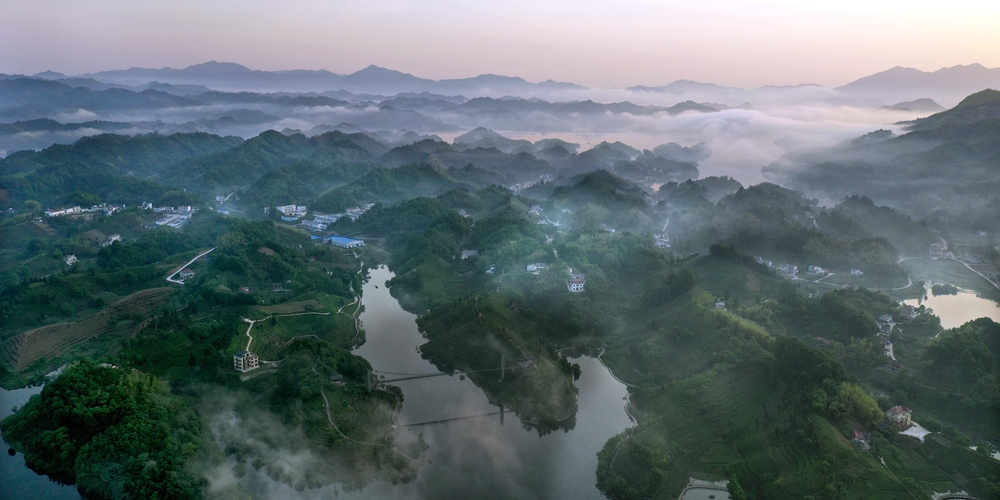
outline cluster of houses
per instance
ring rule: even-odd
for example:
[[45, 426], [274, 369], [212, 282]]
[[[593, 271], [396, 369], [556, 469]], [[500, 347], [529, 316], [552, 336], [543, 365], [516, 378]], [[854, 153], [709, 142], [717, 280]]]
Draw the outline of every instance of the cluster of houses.
[[290, 218], [291, 220], [295, 220], [306, 215], [307, 213], [307, 206], [300, 206], [292, 204], [293, 205], [279, 206], [274, 207], [276, 211], [280, 212], [282, 214], [283, 218], [286, 217]]
[[100, 243], [100, 247], [106, 247], [112, 244], [117, 241], [122, 241], [122, 237], [118, 233], [107, 236], [105, 240]]
[[656, 246], [659, 248], [672, 248], [667, 234], [655, 234], [654, 237]]
[[883, 314], [878, 319], [879, 329], [878, 338], [885, 344], [885, 354], [891, 357], [891, 341], [889, 337], [894, 326], [892, 314]]
[[[777, 270], [786, 277], [796, 279], [799, 271], [798, 266], [791, 264], [786, 264], [776, 265], [771, 261], [759, 256], [753, 256], [758, 263]], [[830, 274], [830, 270], [817, 265], [808, 265], [807, 270], [808, 274], [815, 275], [825, 275]], [[850, 275], [856, 277], [865, 274], [859, 269], [850, 269]], [[659, 239], [657, 243], [659, 247]]]
[[198, 209], [189, 205], [184, 205], [173, 207], [154, 207], [150, 202], [144, 202], [139, 206], [143, 209], [150, 210], [163, 216], [155, 221], [155, 225], [150, 227], [166, 226], [178, 229], [182, 227]]
[[[569, 274], [567, 282], [567, 288], [570, 292], [577, 293], [585, 292], [586, 275], [582, 273], [574, 272], [571, 267], [566, 269]], [[535, 262], [527, 265], [526, 268], [527, 272], [536, 275], [540, 275], [542, 271], [549, 267], [549, 263]], [[493, 269], [491, 266], [491, 270], [486, 272], [490, 274]]]
[[[885, 426], [890, 427], [899, 431], [904, 431], [913, 425], [912, 418], [912, 410], [905, 406], [899, 405], [885, 411], [886, 419]], [[869, 435], [861, 430], [853, 430], [851, 437], [853, 442], [861, 449], [866, 450], [870, 449], [869, 440]]]
[[186, 223], [197, 209], [191, 209], [189, 206], [187, 212], [181, 212], [169, 213], [154, 222], [156, 226], [166, 226], [179, 229]]
[[543, 269], [549, 268], [547, 263], [535, 262], [537, 263], [531, 263], [526, 266], [526, 270], [531, 273], [535, 275], [539, 275]]
[[102, 203], [86, 209], [76, 206], [65, 208], [45, 210], [45, 215], [48, 217], [75, 216], [102, 213], [107, 216], [109, 216], [120, 210], [124, 209], [126, 205], [110, 205]]
[[820, 266], [814, 265], [809, 265], [807, 272], [814, 275], [828, 274], [829, 270]]
[[758, 256], [754, 256], [754, 259], [760, 264], [766, 265], [769, 268], [776, 269], [783, 275], [790, 278], [796, 278], [799, 268], [792, 264], [783, 264], [775, 266], [772, 261], [764, 259], [763, 257]]
[[943, 242], [932, 243], [929, 249], [928, 255], [932, 260], [936, 260], [942, 258], [948, 258], [949, 254], [947, 244]]
[[[331, 214], [313, 213], [313, 220], [304, 220], [299, 224], [312, 232], [323, 232], [327, 230], [330, 225], [345, 217], [355, 221], [375, 205], [372, 203], [350, 208], [341, 213]], [[282, 220], [289, 222], [293, 222], [306, 215], [307, 211], [306, 206], [299, 206], [292, 205], [284, 207], [276, 207], [274, 208], [283, 214], [291, 213], [293, 215], [282, 215]], [[294, 206], [294, 211], [288, 208]]]

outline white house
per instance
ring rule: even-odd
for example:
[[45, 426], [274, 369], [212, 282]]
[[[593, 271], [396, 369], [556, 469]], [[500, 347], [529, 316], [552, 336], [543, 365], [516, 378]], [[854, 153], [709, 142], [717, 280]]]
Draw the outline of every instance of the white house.
[[181, 279], [188, 279], [194, 277], [196, 273], [193, 270], [189, 269], [182, 269], [179, 274]]
[[794, 265], [788, 264], [783, 264], [779, 266], [778, 265], [777, 269], [784, 274], [790, 276], [795, 276], [798, 272], [798, 267]]
[[850, 272], [851, 276], [862, 276], [863, 274], [863, 272], [859, 269], [851, 269]]
[[526, 268], [528, 272], [538, 275], [540, 272], [548, 267], [547, 263], [536, 262], [536, 263], [527, 264]]
[[65, 261], [66, 265], [72, 265], [76, 263], [78, 258], [74, 255], [69, 255], [65, 257]]
[[247, 372], [255, 369], [259, 367], [259, 356], [249, 351], [242, 351], [234, 355], [234, 370], [241, 372]]
[[292, 204], [294, 205], [281, 206], [277, 206], [274, 208], [284, 215], [288, 217], [301, 217], [306, 215], [307, 211], [307, 206], [299, 206]]
[[911, 410], [904, 406], [896, 406], [886, 411], [887, 418], [891, 423], [904, 429], [909, 427], [911, 424]]
[[569, 291], [577, 293], [579, 292], [583, 292], [586, 280], [585, 274], [580, 273], [571, 273], [570, 278], [568, 283], [568, 287]]

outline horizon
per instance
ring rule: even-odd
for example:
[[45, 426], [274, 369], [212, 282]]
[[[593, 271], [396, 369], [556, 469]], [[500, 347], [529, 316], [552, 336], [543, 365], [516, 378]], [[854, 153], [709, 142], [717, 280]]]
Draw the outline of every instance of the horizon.
[[320, 68], [346, 75], [372, 64], [435, 80], [482, 74], [515, 75], [530, 81], [556, 80], [596, 88], [661, 85], [681, 79], [747, 88], [808, 83], [834, 87], [899, 65], [926, 71], [974, 63], [1000, 68], [1000, 53], [988, 48], [1000, 46], [1000, 6], [962, 0], [948, 4], [854, 1], [803, 6], [780, 0], [748, 2], [717, 0], [693, 6], [675, 2], [664, 4], [635, 0], [610, 6], [591, 1], [570, 10], [555, 0], [517, 1], [504, 5], [465, 5], [447, 0], [418, 3], [408, 1], [352, 2], [336, 5], [304, 0], [278, 8], [264, 2], [215, 2], [209, 5], [185, 0], [168, 4], [133, 4], [119, 0], [82, 3], [59, 2], [59, 8], [17, 1], [0, 23], [0, 73], [33, 74], [48, 70], [72, 75], [132, 67], [185, 67], [206, 60], [231, 61], [265, 71]]
[[[352, 71], [339, 72], [324, 68], [308, 68], [260, 69], [238, 62], [212, 59], [212, 60], [176, 66], [132, 66], [125, 68], [110, 68], [78, 73], [68, 73], [51, 69], [47, 69], [31, 73], [20, 73], [23, 77], [35, 77], [47, 73], [54, 73], [67, 77], [91, 77], [105, 73], [135, 70], [182, 70], [214, 64], [222, 66], [227, 65], [235, 65], [256, 72], [282, 73], [296, 71], [327, 72], [336, 75], [345, 76], [371, 69], [379, 69], [404, 74], [425, 80], [438, 81], [471, 79], [486, 76], [497, 76], [511, 78], [520, 78], [530, 83], [543, 83], [548, 82], [580, 85], [588, 89], [601, 90], [617, 90], [629, 87], [657, 87], [679, 82], [688, 82], [704, 84], [713, 84], [736, 89], [750, 90], [771, 86], [793, 87], [814, 86], [834, 88], [854, 82], [860, 79], [894, 70], [916, 70], [928, 74], [943, 70], [959, 68], [978, 67], [988, 70], [1000, 69], [1000, 66], [993, 67], [977, 62], [942, 67], [935, 69], [926, 69], [897, 65], [867, 74], [861, 75], [841, 84], [831, 85], [812, 82], [805, 82], [782, 84], [766, 83], [755, 86], [728, 85], [713, 81], [699, 80], [683, 77], [661, 83], [637, 83], [613, 87], [592, 87], [573, 81], [552, 78], [538, 79], [529, 79], [517, 74], [508, 74], [489, 72], [445, 78], [434, 78], [374, 64], [370, 64]], [[8, 73], [15, 75], [19, 73]]]

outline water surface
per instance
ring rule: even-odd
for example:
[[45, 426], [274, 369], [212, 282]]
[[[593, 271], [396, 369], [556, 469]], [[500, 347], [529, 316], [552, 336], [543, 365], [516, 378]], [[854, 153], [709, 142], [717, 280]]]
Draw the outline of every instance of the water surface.
[[934, 313], [941, 318], [941, 323], [944, 328], [952, 328], [960, 326], [969, 321], [983, 317], [988, 317], [995, 321], [1000, 323], [1000, 304], [991, 300], [979, 297], [973, 292], [961, 289], [957, 295], [933, 295], [928, 287], [925, 298], [905, 300], [903, 303], [916, 307], [922, 304], [929, 308], [933, 309]]
[[[597, 453], [608, 439], [632, 425], [624, 410], [626, 389], [593, 357], [571, 359], [582, 366], [582, 375], [576, 384], [579, 389], [579, 408], [574, 429], [539, 436], [537, 431], [524, 428], [516, 416], [508, 411], [502, 420], [497, 406], [491, 404], [481, 390], [470, 381], [454, 375], [395, 382], [404, 392], [404, 405], [399, 423], [406, 425], [459, 417], [473, 417], [444, 423], [414, 426], [397, 438], [397, 442], [410, 442], [421, 432], [429, 447], [424, 465], [413, 482], [406, 484], [375, 483], [358, 492], [345, 493], [335, 486], [300, 492], [250, 471], [256, 482], [267, 488], [259, 493], [270, 498], [329, 498], [335, 492], [342, 498], [388, 498], [421, 499], [461, 498], [478, 500], [497, 499], [559, 499], [600, 500], [605, 498], [596, 488]], [[422, 358], [417, 348], [427, 341], [418, 331], [414, 315], [403, 310], [384, 284], [394, 275], [384, 267], [373, 270], [363, 290], [364, 311], [361, 316], [366, 335], [366, 343], [354, 352], [368, 359], [376, 370], [405, 373], [439, 373], [435, 366]]]
[[[40, 475], [29, 469], [25, 464], [24, 455], [18, 452], [14, 457], [8, 454], [9, 445], [4, 440], [0, 452], [0, 499], [23, 500], [68, 500], [81, 498], [74, 486], [61, 485], [52, 481], [46, 476]], [[13, 390], [7, 390], [0, 388], [0, 421], [13, 413], [13, 407], [22, 407], [32, 395], [40, 393], [43, 386], [34, 386]]]

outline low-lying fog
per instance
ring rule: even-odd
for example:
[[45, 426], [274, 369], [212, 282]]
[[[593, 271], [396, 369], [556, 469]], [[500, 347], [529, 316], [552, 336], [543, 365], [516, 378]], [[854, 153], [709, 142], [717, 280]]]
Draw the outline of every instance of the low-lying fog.
[[[448, 142], [475, 127], [486, 127], [509, 138], [535, 141], [545, 138], [558, 138], [581, 145], [580, 153], [603, 141], [620, 141], [641, 150], [672, 142], [687, 146], [705, 142], [712, 154], [698, 165], [702, 176], [728, 175], [746, 184], [764, 181], [761, 169], [787, 152], [825, 148], [883, 127], [898, 132], [900, 127], [893, 123], [928, 116], [929, 112], [891, 111], [866, 105], [829, 103], [821, 99], [769, 104], [749, 103], [736, 108], [706, 100], [712, 96], [700, 95], [706, 108], [677, 112], [678, 98], [691, 96], [622, 90], [598, 92], [590, 97], [614, 97], [601, 103], [642, 102], [642, 106], [607, 105], [590, 102], [549, 102], [511, 98], [485, 101], [425, 94], [375, 99], [355, 97], [352, 103], [337, 99], [333, 105], [297, 106], [254, 102], [222, 103], [155, 109], [86, 110], [61, 111], [45, 117], [66, 125], [57, 130], [16, 130], [0, 134], [0, 155], [23, 149], [40, 149], [54, 143], [70, 143], [84, 136], [107, 132], [127, 134], [189, 132], [198, 131], [249, 138], [271, 129], [287, 133], [300, 132], [310, 136], [332, 130], [377, 132], [384, 139], [399, 144], [436, 136]], [[416, 132], [405, 137], [400, 132]]]

